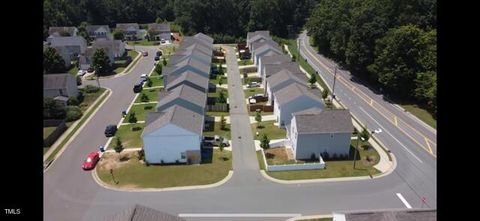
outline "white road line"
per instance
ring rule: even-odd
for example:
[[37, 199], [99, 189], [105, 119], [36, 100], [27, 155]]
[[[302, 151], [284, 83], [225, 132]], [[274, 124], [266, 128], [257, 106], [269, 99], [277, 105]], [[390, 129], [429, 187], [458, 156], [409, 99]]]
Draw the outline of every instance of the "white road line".
[[388, 134], [404, 148], [409, 153], [413, 156], [421, 163], [423, 163], [423, 161], [422, 161], [414, 154], [402, 143], [397, 139], [389, 132], [384, 128], [382, 128], [382, 125], [377, 121], [361, 107], [359, 107], [360, 109], [361, 110], [369, 117], [378, 124], [381, 129]]
[[179, 217], [206, 217], [210, 218], [217, 217], [297, 217], [301, 216], [301, 214], [297, 214], [279, 213], [222, 213], [214, 213], [210, 214], [206, 213], [199, 213], [195, 214], [195, 213], [187, 213], [183, 214], [178, 214]]
[[409, 209], [413, 208], [411, 206], [400, 193], [396, 193], [397, 197], [403, 202], [403, 204]]

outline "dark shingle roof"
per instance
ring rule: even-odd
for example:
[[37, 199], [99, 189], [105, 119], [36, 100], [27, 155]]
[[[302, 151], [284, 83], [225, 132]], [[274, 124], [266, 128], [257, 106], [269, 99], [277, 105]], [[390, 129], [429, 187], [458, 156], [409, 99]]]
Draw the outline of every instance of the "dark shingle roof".
[[266, 56], [262, 57], [262, 65], [265, 64], [275, 64], [282, 63], [291, 62], [291, 58], [288, 56], [284, 54], [274, 54], [276, 55]]
[[56, 33], [60, 34], [59, 33], [63, 31], [69, 33], [72, 37], [73, 35], [77, 29], [76, 27], [49, 27], [49, 29], [48, 34], [51, 35]]
[[251, 51], [256, 53], [256, 54], [261, 52], [265, 50], [271, 49], [275, 49], [280, 51], [281, 53], [281, 49], [279, 45], [275, 41], [271, 40], [267, 40], [267, 41], [256, 42], [252, 43], [251, 50]]
[[264, 65], [266, 78], [267, 77], [268, 77], [275, 74], [279, 72], [283, 69], [285, 69], [293, 73], [296, 73], [301, 72], [301, 71], [297, 62], [284, 62], [286, 63], [274, 64], [266, 64]]
[[116, 28], [119, 29], [124, 30], [122, 31], [126, 31], [130, 28], [134, 28], [132, 29], [137, 30], [139, 29], [139, 27], [138, 23], [118, 23], [117, 25], [116, 23]]
[[172, 67], [172, 69], [166, 69], [172, 71], [164, 73], [169, 74], [185, 66], [189, 66], [202, 72], [206, 74], [207, 75], [209, 75], [210, 71], [210, 65], [208, 65], [197, 60], [192, 58], [188, 58], [179, 62], [173, 66], [172, 66], [169, 65], [165, 67]]
[[148, 29], [152, 29], [156, 31], [163, 32], [170, 32], [170, 25], [167, 23], [151, 23], [149, 24], [148, 25]]
[[436, 209], [397, 209], [399, 210], [377, 211], [370, 211], [354, 212], [350, 212], [344, 213], [346, 221], [414, 221], [437, 221], [437, 213]]
[[124, 209], [112, 216], [106, 218], [102, 221], [186, 221], [179, 217], [175, 216], [162, 212], [141, 205], [135, 204], [137, 205], [127, 208], [129, 209]]
[[173, 106], [168, 108], [162, 112], [158, 112], [148, 113], [146, 120], [146, 125], [142, 134], [144, 136], [168, 124], [173, 124], [179, 127], [200, 135], [202, 134], [203, 128], [204, 116], [200, 114], [194, 112], [188, 109], [178, 105]]
[[213, 44], [214, 40], [214, 39], [207, 35], [203, 33], [197, 33], [197, 34], [193, 36], [193, 37], [202, 41], [206, 43], [207, 44], [211, 44], [209, 45]]
[[297, 83], [293, 83], [273, 93], [279, 105], [287, 104], [288, 103], [293, 100], [302, 96], [306, 96], [322, 104], [323, 104], [323, 102], [321, 98], [315, 94], [314, 94], [305, 86]]
[[53, 48], [53, 46], [76, 46], [85, 45], [86, 47], [86, 40], [81, 36], [69, 36], [67, 37], [48, 37], [47, 40]]
[[251, 43], [251, 42], [263, 37], [264, 38], [271, 39], [270, 35], [268, 30], [261, 30], [253, 32], [248, 32], [247, 35], [247, 43]]
[[45, 76], [44, 74], [43, 87], [45, 89], [63, 89], [67, 87], [67, 83], [69, 78], [73, 79], [73, 76], [69, 74], [46, 74]]
[[353, 126], [349, 110], [346, 109], [328, 110], [319, 111], [319, 109], [314, 109], [310, 108], [301, 112], [297, 112], [292, 115], [295, 115], [297, 132], [300, 134], [307, 134], [330, 133], [353, 133]]
[[159, 100], [157, 106], [161, 106], [166, 104], [174, 100], [178, 99], [182, 99], [187, 101], [200, 107], [205, 107], [207, 98], [207, 95], [204, 93], [202, 93], [195, 89], [187, 85], [184, 85], [177, 87], [170, 91], [165, 96], [161, 97], [159, 95]]
[[197, 74], [190, 71], [186, 71], [178, 75], [173, 76], [174, 78], [168, 82], [168, 83], [165, 88], [168, 90], [172, 87], [178, 84], [183, 82], [188, 81], [205, 89], [207, 89], [208, 85], [209, 79], [203, 76]]
[[292, 83], [296, 83], [301, 84], [305, 86], [308, 86], [307, 81], [307, 79], [304, 73], [298, 73], [300, 72], [293, 73], [287, 69], [283, 69], [273, 75], [269, 76], [266, 80], [269, 85], [271, 89], [287, 81]]
[[100, 28], [104, 27], [102, 28], [106, 29], [106, 31], [110, 32], [110, 29], [108, 25], [87, 25], [86, 28], [87, 32], [91, 33], [94, 32]]

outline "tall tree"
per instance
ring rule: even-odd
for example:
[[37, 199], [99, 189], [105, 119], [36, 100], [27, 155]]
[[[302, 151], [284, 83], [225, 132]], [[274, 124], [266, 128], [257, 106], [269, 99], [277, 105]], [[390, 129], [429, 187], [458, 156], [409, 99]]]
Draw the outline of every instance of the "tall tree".
[[99, 48], [94, 52], [91, 66], [95, 69], [96, 74], [101, 75], [107, 74], [111, 72], [112, 67], [111, 66], [110, 59], [105, 52], [103, 48]]
[[58, 53], [55, 48], [51, 47], [47, 47], [44, 51], [43, 56], [43, 60], [44, 72], [48, 74], [53, 73], [61, 73], [66, 71], [65, 62], [61, 56]]

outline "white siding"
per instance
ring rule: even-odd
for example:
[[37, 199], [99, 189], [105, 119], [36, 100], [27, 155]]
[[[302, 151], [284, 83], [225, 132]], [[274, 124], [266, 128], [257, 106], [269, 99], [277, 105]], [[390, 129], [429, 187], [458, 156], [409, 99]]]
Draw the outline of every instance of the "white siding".
[[317, 156], [325, 151], [331, 156], [334, 154], [340, 155], [341, 154], [349, 154], [350, 145], [351, 141], [351, 133], [339, 133], [333, 134], [327, 133], [329, 134], [298, 134], [296, 141], [292, 141], [292, 146], [296, 147], [294, 151], [296, 159], [306, 159], [310, 158], [312, 153], [313, 153]]
[[[307, 109], [315, 107], [322, 109], [324, 108], [324, 104], [321, 102], [314, 100], [307, 96], [301, 96], [287, 103], [280, 106], [279, 108], [281, 111], [279, 125], [281, 125], [283, 120], [283, 124], [287, 124], [291, 122], [292, 116], [293, 113]], [[276, 104], [278, 104], [277, 101]]]
[[197, 134], [191, 132], [172, 124], [169, 124], [143, 137], [145, 155], [145, 159], [150, 163], [154, 164], [158, 164], [162, 162], [167, 163], [175, 163], [178, 159], [178, 161], [183, 163], [187, 161], [187, 159], [181, 159], [182, 153], [186, 153], [187, 150], [193, 150], [200, 151], [200, 145], [201, 137]]

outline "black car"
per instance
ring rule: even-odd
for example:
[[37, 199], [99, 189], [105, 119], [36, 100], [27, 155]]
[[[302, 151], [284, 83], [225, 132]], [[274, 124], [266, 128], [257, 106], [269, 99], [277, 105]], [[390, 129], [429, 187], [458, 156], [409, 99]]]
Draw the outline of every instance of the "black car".
[[108, 137], [114, 136], [117, 130], [117, 129], [116, 125], [108, 125], [105, 130], [105, 136]]
[[138, 82], [138, 83], [134, 85], [133, 91], [134, 93], [138, 93], [142, 91], [143, 87], [143, 81], [142, 81]]
[[157, 61], [161, 58], [159, 56], [155, 56], [154, 60]]
[[162, 56], [162, 52], [161, 51], [157, 51], [156, 54], [157, 58], [158, 57]]

